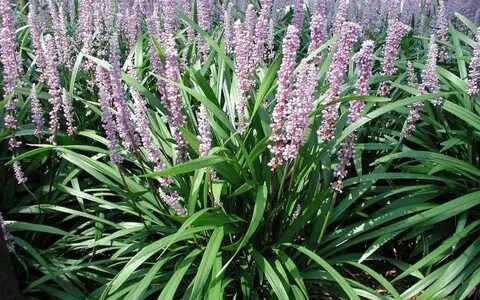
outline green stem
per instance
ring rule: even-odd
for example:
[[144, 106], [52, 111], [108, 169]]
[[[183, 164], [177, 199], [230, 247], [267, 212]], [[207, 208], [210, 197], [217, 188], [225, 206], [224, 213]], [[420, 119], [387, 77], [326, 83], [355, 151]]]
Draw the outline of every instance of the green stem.
[[[168, 207], [167, 206], [160, 198], [157, 192], [152, 192], [152, 193], [157, 201], [160, 209], [161, 207], [167, 211], [168, 211]], [[137, 149], [134, 149], [134, 154], [140, 165], [140, 167], [142, 170], [145, 175], [146, 173], [146, 169], [142, 161], [139, 153]], [[156, 190], [156, 188], [151, 179], [147, 177], [147, 181], [151, 189], [154, 191]]]
[[286, 179], [288, 172], [289, 164], [288, 161], [285, 165], [284, 173], [283, 173], [277, 197], [277, 202], [280, 202], [280, 198], [282, 194], [283, 189]]
[[[469, 129], [467, 131], [467, 136], [470, 136], [470, 142], [467, 147], [468, 149], [468, 159], [470, 164], [474, 165], [474, 135], [472, 130], [470, 126]], [[469, 96], [469, 111], [473, 112], [474, 109], [472, 108], [474, 107], [473, 98], [472, 96]]]
[[24, 188], [27, 192], [27, 193], [31, 195], [37, 203], [40, 215], [41, 213], [41, 216], [43, 212], [39, 201], [35, 194], [31, 191], [25, 183], [22, 183], [22, 184]]
[[213, 190], [213, 184], [212, 171], [211, 169], [207, 169], [207, 182], [208, 186], [207, 188], [210, 195], [211, 201], [212, 208], [213, 207], [215, 207], [215, 198]]
[[[294, 178], [298, 165], [299, 161], [298, 157], [296, 158], [295, 159], [293, 165], [292, 173], [291, 178]], [[292, 188], [292, 186], [295, 181], [296, 180], [291, 180], [289, 184], [289, 190], [293, 189]]]
[[336, 199], [337, 195], [337, 192], [334, 192], [333, 196], [329, 204], [329, 206], [325, 217], [320, 234], [317, 240], [317, 247], [320, 245], [327, 228], [329, 224], [332, 213], [335, 206]]
[[[133, 203], [134, 208], [137, 212], [139, 217], [141, 220], [144, 226], [150, 234], [152, 233], [149, 227], [146, 223], [145, 219], [143, 218], [142, 214], [137, 205], [135, 201], [136, 200], [132, 200], [132, 205]], [[121, 178], [126, 190], [127, 194], [128, 195], [129, 191], [128, 186], [125, 179], [123, 172], [120, 165], [117, 165]], [[127, 195], [127, 197], [128, 200], [128, 196]]]
[[25, 5], [25, 0], [18, 0], [19, 6], [20, 8], [24, 8], [26, 4]]

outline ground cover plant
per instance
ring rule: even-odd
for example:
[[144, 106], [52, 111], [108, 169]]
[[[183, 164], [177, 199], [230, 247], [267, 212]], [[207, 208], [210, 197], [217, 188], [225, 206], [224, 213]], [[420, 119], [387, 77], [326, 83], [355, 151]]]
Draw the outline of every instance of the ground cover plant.
[[1, 65], [0, 186], [0, 278], [16, 278], [23, 299], [41, 299], [478, 299], [480, 281], [480, 108], [478, 101], [480, 73], [480, 33], [477, 29], [477, 15], [454, 1], [416, 0], [309, 1], [297, 0], [224, 1], [208, 0], [44, 0], [16, 1], [0, 0], [0, 61]]

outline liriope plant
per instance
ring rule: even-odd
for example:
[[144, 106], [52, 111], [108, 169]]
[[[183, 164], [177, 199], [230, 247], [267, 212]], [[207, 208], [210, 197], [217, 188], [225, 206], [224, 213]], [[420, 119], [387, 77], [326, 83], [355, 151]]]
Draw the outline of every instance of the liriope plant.
[[[312, 5], [299, 10], [300, 0], [284, 13], [277, 1], [260, 1], [260, 7], [238, 3], [226, 10], [224, 28], [211, 16], [213, 1], [181, 2], [181, 11], [177, 16], [171, 2], [143, 7], [137, 0], [130, 8], [127, 1], [109, 7], [110, 2], [78, 1], [68, 15], [67, 38], [77, 29], [79, 41], [74, 59], [64, 59], [59, 68], [52, 66], [54, 56], [65, 57], [66, 49], [56, 49], [51, 42], [66, 36], [61, 23], [35, 41], [34, 23], [18, 28], [23, 47], [27, 49], [30, 38], [33, 51], [19, 51], [24, 67], [29, 67], [22, 80], [25, 84], [16, 88], [18, 129], [1, 131], [2, 142], [16, 135], [25, 143], [13, 156], [2, 147], [5, 206], [9, 209], [5, 227], [11, 234], [23, 292], [34, 297], [86, 299], [257, 298], [301, 299], [332, 296], [349, 299], [467, 298], [479, 282], [478, 237], [478, 153], [476, 143], [478, 120], [475, 87], [475, 40], [450, 25], [448, 38], [431, 39], [423, 33], [400, 38], [397, 31], [409, 31], [392, 17], [382, 25], [386, 34], [365, 30], [363, 39], [359, 25], [347, 21], [355, 9], [343, 2], [337, 10]], [[28, 117], [31, 102], [68, 111], [69, 100], [73, 100], [75, 125], [66, 114], [62, 124], [48, 114], [49, 131], [41, 126], [42, 115]], [[429, 50], [437, 44], [449, 54], [448, 60], [436, 62]], [[25, 167], [17, 186], [9, 166]], [[268, 21], [255, 20], [268, 5], [273, 5]], [[70, 7], [48, 3], [48, 14]], [[418, 116], [413, 129], [408, 121], [414, 107]], [[459, 15], [458, 19], [475, 33], [472, 23]], [[17, 9], [17, 23], [25, 22], [23, 13]], [[93, 13], [92, 7], [106, 13], [104, 19]], [[331, 15], [331, 25], [317, 16]], [[141, 27], [144, 12], [153, 12]], [[312, 14], [312, 36], [306, 29]], [[426, 85], [427, 75], [439, 85]], [[59, 53], [40, 56], [42, 51]], [[421, 7], [432, 15], [432, 7]], [[327, 37], [326, 28], [336, 33]], [[412, 43], [419, 51], [411, 52]]]

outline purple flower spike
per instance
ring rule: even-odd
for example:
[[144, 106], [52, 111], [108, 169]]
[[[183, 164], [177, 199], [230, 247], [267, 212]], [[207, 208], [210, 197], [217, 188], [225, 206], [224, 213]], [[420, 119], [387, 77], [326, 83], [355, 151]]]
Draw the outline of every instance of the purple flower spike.
[[6, 229], [6, 225], [2, 214], [0, 211], [0, 230], [2, 234], [3, 232], [3, 237], [6, 243], [7, 243], [7, 247], [9, 251], [11, 250], [10, 248], [14, 246], [12, 245], [13, 241], [13, 237], [10, 232]]
[[[430, 39], [428, 56], [427, 58], [426, 67], [422, 71], [421, 77], [422, 81], [419, 87], [419, 91], [421, 95], [428, 93], [438, 93], [440, 89], [440, 85], [438, 75], [436, 70], [437, 66], [438, 51], [438, 47], [435, 42], [435, 36], [431, 35]], [[443, 103], [443, 99], [440, 98], [432, 100], [433, 105], [438, 106]]]
[[117, 122], [119, 136], [121, 137], [123, 146], [129, 150], [133, 150], [137, 144], [137, 137], [135, 134], [132, 124], [132, 115], [125, 98], [121, 77], [120, 59], [118, 41], [118, 37], [115, 33], [111, 38], [110, 47], [110, 54], [109, 58], [111, 66], [110, 77], [110, 83], [113, 102], [117, 112]]
[[67, 131], [68, 135], [70, 136], [74, 136], [76, 132], [76, 128], [74, 125], [74, 111], [71, 100], [69, 99], [67, 90], [65, 89], [61, 89], [63, 90], [62, 95], [62, 108], [64, 113], [64, 117], [66, 121]]
[[110, 159], [112, 163], [118, 164], [122, 163], [123, 159], [118, 152], [117, 147], [117, 133], [115, 121], [113, 114], [112, 115], [113, 108], [111, 104], [113, 99], [110, 93], [111, 88], [110, 83], [110, 79], [108, 71], [97, 65], [95, 76], [96, 82], [99, 89], [99, 94], [100, 100], [101, 116], [102, 126], [105, 131], [108, 142], [109, 141], [108, 145], [110, 152]]
[[209, 151], [210, 151], [212, 139], [211, 138], [211, 134], [210, 125], [208, 119], [208, 114], [205, 106], [202, 104], [199, 111], [198, 116], [198, 133], [199, 131], [198, 139], [199, 139], [201, 143], [199, 147], [200, 156], [204, 156], [202, 157], [208, 156]]
[[287, 104], [286, 110], [287, 120], [285, 130], [285, 146], [283, 152], [283, 160], [295, 159], [298, 155], [301, 146], [305, 145], [305, 132], [309, 125], [309, 116], [313, 108], [314, 96], [317, 83], [317, 71], [313, 63], [302, 61], [300, 65], [295, 84], [295, 89], [293, 96]]
[[132, 47], [137, 42], [138, 36], [140, 32], [141, 18], [141, 3], [137, 0], [132, 0], [134, 1], [129, 1], [122, 6], [122, 11], [121, 11], [124, 23], [123, 28], [126, 38], [128, 47]]
[[[185, 159], [187, 154], [187, 144], [180, 130], [180, 128], [184, 126], [186, 122], [186, 118], [182, 113], [183, 105], [180, 92], [177, 86], [171, 83], [166, 83], [166, 92], [169, 115], [169, 122], [174, 138], [177, 142], [176, 149], [177, 154], [181, 159]], [[178, 61], [178, 56], [173, 35], [169, 35], [166, 39], [166, 47], [165, 51], [166, 55], [166, 72], [165, 76], [170, 80], [176, 82], [180, 81], [179, 73], [180, 73]]]
[[[361, 50], [353, 58], [356, 63], [358, 67], [358, 79], [356, 83], [356, 95], [362, 96], [368, 94], [369, 88], [369, 81], [372, 75], [372, 71], [374, 60], [373, 51], [374, 53], [374, 44], [372, 40], [367, 40], [363, 42]], [[354, 118], [350, 118], [349, 121], [350, 124], [357, 120], [358, 116]], [[355, 100], [350, 104], [356, 104]]]
[[402, 19], [404, 23], [409, 24], [411, 23], [412, 17], [416, 18], [419, 11], [419, 4], [417, 0], [405, 0], [403, 6], [401, 16], [402, 14]]
[[268, 30], [267, 41], [267, 55], [269, 59], [270, 59], [274, 58], [275, 54], [274, 48], [275, 28], [275, 20], [272, 16], [272, 18], [270, 18]]
[[31, 94], [30, 92], [31, 110], [31, 115], [32, 121], [35, 126], [34, 134], [38, 139], [42, 138], [43, 134], [43, 127], [44, 123], [43, 112], [42, 106], [37, 96], [36, 89], [36, 85], [32, 83]]
[[41, 73], [45, 66], [45, 60], [43, 54], [41, 43], [41, 36], [44, 25], [39, 16], [40, 13], [37, 5], [37, 1], [30, 1], [28, 17], [27, 22], [30, 27], [30, 31], [32, 44], [36, 57], [36, 64]]
[[[131, 88], [130, 91], [134, 102], [135, 116], [136, 130], [139, 134], [142, 145], [144, 147], [148, 157], [149, 161], [153, 163], [154, 167], [154, 171], [158, 172], [165, 169], [165, 164], [161, 158], [161, 153], [159, 149], [155, 143], [154, 135], [151, 130], [148, 115], [148, 111], [146, 106], [146, 102], [137, 90]], [[170, 185], [172, 181], [170, 177], [164, 178], [157, 178], [157, 180], [162, 187]], [[135, 78], [136, 76], [133, 71], [129, 74]]]
[[131, 88], [132, 99], [133, 97], [134, 103], [135, 113], [136, 129], [141, 139], [142, 145], [145, 149], [148, 155], [149, 160], [156, 166], [161, 162], [160, 157], [160, 153], [159, 149], [155, 146], [153, 135], [150, 129], [150, 126], [148, 118], [148, 113], [145, 101], [137, 91]]
[[[181, 9], [185, 15], [189, 18], [193, 20], [193, 6], [194, 2], [190, 0], [181, 0], [180, 3]], [[190, 44], [194, 42], [195, 38], [195, 36], [193, 28], [189, 26], [186, 30], [186, 40], [188, 44]]]
[[[438, 38], [441, 42], [447, 43], [448, 41], [448, 30], [449, 22], [448, 22], [445, 4], [444, 0], [440, 0], [437, 13], [436, 28], [436, 34]], [[448, 59], [448, 55], [447, 48], [446, 46], [442, 45], [439, 50], [439, 58], [444, 61]]]
[[3, 0], [0, 3], [0, 35], [1, 39], [0, 48], [0, 58], [3, 68], [4, 94], [7, 95], [13, 93], [17, 81], [21, 75], [21, 67], [17, 58], [15, 36], [16, 38], [14, 19], [14, 14], [9, 1]]
[[303, 8], [303, 4], [304, 0], [294, 0], [294, 9], [293, 20], [293, 24], [297, 29], [301, 30], [303, 26], [304, 12]]
[[[440, 86], [438, 76], [436, 70], [436, 65], [438, 53], [438, 48], [435, 42], [435, 36], [432, 34], [430, 38], [428, 56], [426, 66], [422, 71], [421, 77], [422, 81], [419, 87], [419, 91], [421, 95], [429, 93], [436, 93], [440, 91]], [[410, 112], [407, 118], [407, 122], [405, 130], [405, 136], [410, 136], [415, 129], [415, 124], [420, 118], [420, 113], [424, 106], [423, 101], [418, 101], [409, 106]], [[435, 106], [443, 104], [443, 99], [440, 98], [432, 100], [432, 102]]]
[[407, 124], [405, 130], [405, 135], [406, 137], [411, 136], [415, 129], [415, 124], [420, 118], [420, 112], [423, 110], [424, 104], [421, 100], [410, 105], [409, 106], [409, 114], [407, 118]]
[[[321, 46], [326, 41], [327, 37], [327, 18], [324, 4], [319, 4], [315, 10], [312, 16], [310, 24], [311, 34], [311, 41], [309, 45], [308, 52], [311, 53]], [[317, 63], [321, 60], [321, 56], [319, 55], [314, 58], [314, 62]]]
[[56, 145], [56, 135], [60, 127], [59, 115], [61, 111], [61, 104], [62, 106], [61, 95], [60, 81], [59, 74], [57, 68], [57, 64], [58, 64], [55, 50], [55, 46], [53, 37], [48, 34], [45, 38], [45, 51], [44, 56], [46, 60], [46, 65], [44, 78], [48, 79], [47, 80], [48, 93], [49, 93], [51, 97], [48, 101], [50, 105], [49, 120], [49, 128], [51, 132], [51, 136], [47, 139], [51, 144]]
[[15, 101], [13, 95], [17, 81], [20, 77], [21, 71], [21, 67], [17, 58], [15, 41], [14, 14], [10, 2], [2, 0], [0, 3], [0, 38], [2, 42], [0, 44], [0, 60], [2, 64], [4, 87], [4, 96], [11, 95], [5, 106], [6, 112], [4, 121], [7, 128], [11, 129], [12, 135], [9, 140], [9, 149], [12, 151], [20, 146], [21, 142], [17, 141], [15, 136], [15, 132], [17, 125], [17, 115]]
[[233, 3], [229, 2], [224, 12], [223, 21], [224, 30], [225, 42], [226, 52], [228, 53], [232, 53], [234, 48], [234, 39], [233, 24], [232, 20], [233, 16]]
[[[94, 39], [94, 15], [93, 10], [94, 4], [94, 0], [79, 0], [78, 3], [79, 20], [78, 21], [78, 38], [81, 42], [81, 51], [86, 54], [92, 54], [92, 51]], [[90, 70], [93, 66], [90, 62], [86, 62], [83, 67]]]
[[417, 84], [417, 76], [415, 70], [414, 70], [412, 62], [408, 61], [407, 64], [407, 73], [408, 85], [411, 87], [415, 87]]
[[[156, 75], [161, 77], [165, 77], [165, 67], [158, 55], [153, 41], [150, 42], [149, 53], [150, 61], [152, 69]], [[160, 28], [158, 10], [155, 6], [152, 17], [147, 18], [147, 29], [149, 34], [154, 38], [156, 42], [160, 43], [161, 39], [160, 34]], [[157, 89], [160, 94], [161, 100], [163, 105], [168, 108], [168, 104], [166, 102], [166, 84], [164, 80], [156, 79]]]
[[[368, 95], [369, 87], [369, 81], [372, 75], [372, 71], [374, 60], [373, 52], [374, 50], [374, 46], [373, 41], [368, 40], [363, 43], [361, 50], [355, 55], [354, 59], [358, 68], [358, 78], [356, 84], [356, 89], [355, 94], [361, 96]], [[333, 175], [338, 179], [332, 184], [333, 189], [341, 193], [343, 189], [343, 181], [346, 177], [348, 173], [347, 169], [354, 154], [354, 146], [358, 136], [353, 132], [342, 142], [340, 151], [338, 153], [339, 164], [337, 166]], [[355, 100], [350, 102], [349, 114], [347, 124], [351, 124], [358, 120], [363, 112], [364, 106], [363, 101]]]
[[365, 0], [363, 4], [362, 11], [363, 9], [361, 20], [361, 24], [364, 29], [377, 30], [379, 26], [378, 24], [380, 21], [379, 15], [381, 7], [381, 3], [380, 0]]
[[177, 16], [177, 11], [176, 2], [178, 1], [168, 0], [163, 0], [163, 5], [162, 7], [165, 32], [168, 33], [174, 33], [175, 29], [175, 24]]
[[282, 63], [278, 72], [278, 85], [276, 97], [276, 105], [273, 112], [272, 135], [271, 140], [274, 142], [269, 147], [273, 157], [269, 163], [269, 165], [273, 170], [284, 161], [283, 154], [285, 143], [285, 139], [282, 133], [284, 124], [287, 116], [286, 111], [287, 105], [292, 93], [292, 75], [295, 68], [296, 57], [300, 44], [299, 35], [299, 31], [294, 25], [288, 26], [286, 35], [283, 41], [283, 56]]
[[[212, 25], [212, 18], [211, 14], [213, 6], [212, 0], [198, 0], [197, 3], [198, 22], [201, 29], [207, 32], [209, 31]], [[199, 51], [203, 62], [207, 60], [209, 53], [209, 46], [207, 42], [202, 38], [199, 42]]]
[[[342, 86], [344, 81], [343, 78], [347, 69], [352, 50], [352, 45], [358, 40], [361, 28], [358, 24], [350, 22], [346, 22], [343, 26], [341, 33], [342, 38], [335, 44], [335, 52], [333, 56], [332, 61], [327, 74], [327, 79], [330, 84], [329, 90], [327, 92], [326, 104], [336, 100], [340, 95]], [[339, 104], [334, 104], [327, 106], [322, 112], [323, 117], [321, 126], [318, 132], [321, 139], [325, 141], [329, 141], [334, 138], [335, 125], [338, 115]]]
[[60, 63], [69, 66], [70, 64], [70, 44], [67, 33], [67, 28], [65, 12], [63, 7], [60, 3], [56, 3], [54, 0], [49, 0], [49, 10], [50, 16], [52, 20], [52, 25], [54, 33], [55, 49], [57, 58]]
[[339, 0], [335, 11], [335, 18], [333, 22], [333, 30], [334, 34], [341, 34], [342, 29], [343, 31], [344, 23], [346, 22], [347, 4], [346, 0]]
[[480, 28], [477, 32], [476, 43], [472, 59], [470, 63], [468, 77], [468, 94], [472, 96], [473, 95], [478, 94], [480, 90], [478, 85], [480, 78]]
[[255, 61], [251, 55], [253, 49], [252, 37], [248, 31], [247, 24], [242, 24], [238, 19], [234, 26], [236, 39], [235, 44], [235, 74], [238, 80], [238, 84], [239, 100], [237, 105], [237, 109], [239, 120], [239, 127], [242, 128], [247, 123], [248, 117], [247, 111], [248, 99], [248, 93], [252, 86], [253, 82], [251, 78], [255, 65]]
[[182, 198], [179, 196], [177, 192], [171, 192], [170, 194], [166, 194], [162, 188], [159, 188], [159, 194], [162, 200], [171, 208], [177, 213], [177, 215], [183, 216], [187, 215], [187, 212], [181, 203]]
[[270, 12], [272, 8], [272, 4], [273, 0], [261, 0], [261, 8], [259, 16], [257, 22], [255, 30], [255, 36], [256, 52], [259, 60], [264, 60], [267, 58], [266, 54], [265, 41], [267, 40], [269, 31], [269, 18]]
[[78, 25], [78, 36], [83, 43], [93, 31], [93, 4], [94, 0], [78, 0], [78, 12], [79, 16]]
[[386, 1], [387, 9], [387, 17], [389, 22], [398, 20], [398, 16], [400, 5], [400, 0], [388, 0]]
[[[397, 20], [389, 20], [386, 42], [383, 51], [383, 58], [381, 64], [382, 70], [381, 74], [386, 76], [390, 76], [394, 75], [396, 71], [395, 64], [398, 55], [400, 43], [402, 39], [411, 29], [410, 27]], [[389, 82], [382, 82], [379, 88], [379, 94], [382, 96], [389, 96], [391, 88]]]
[[[256, 45], [257, 41], [255, 39], [255, 30], [257, 19], [255, 7], [251, 4], [249, 4], [245, 13], [245, 20], [243, 25], [243, 29], [245, 33], [245, 39], [244, 43], [248, 43], [250, 50], [253, 54], [256, 49]], [[253, 73], [260, 58], [254, 55], [249, 54], [251, 62], [249, 65], [250, 72]]]
[[24, 173], [20, 164], [17, 160], [13, 164], [13, 168], [14, 174], [18, 184], [22, 184], [26, 182], [27, 180], [27, 179], [24, 175]]

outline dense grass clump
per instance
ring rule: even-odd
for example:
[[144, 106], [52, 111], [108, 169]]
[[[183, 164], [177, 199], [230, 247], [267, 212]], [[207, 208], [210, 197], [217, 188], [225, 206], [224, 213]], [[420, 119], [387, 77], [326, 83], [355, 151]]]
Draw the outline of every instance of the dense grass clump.
[[22, 294], [29, 299], [174, 299], [477, 299], [480, 282], [480, 108], [478, 100], [480, 72], [480, 35], [475, 23], [457, 12], [461, 10], [441, 0], [286, 1], [280, 0], [232, 1], [202, 0], [54, 0], [2, 1], [0, 7], [1, 114], [5, 122], [0, 127], [0, 247], [7, 246], [16, 277]]

